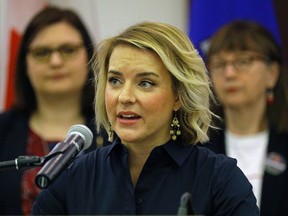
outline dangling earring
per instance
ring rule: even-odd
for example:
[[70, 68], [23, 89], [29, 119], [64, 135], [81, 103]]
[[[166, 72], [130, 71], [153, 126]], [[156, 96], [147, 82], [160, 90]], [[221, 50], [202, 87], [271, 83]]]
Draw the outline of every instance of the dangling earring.
[[112, 128], [110, 121], [109, 124], [109, 135], [108, 140], [109, 142], [113, 142], [114, 138], [114, 132]]
[[178, 138], [176, 137], [181, 135], [181, 134], [179, 121], [177, 117], [176, 112], [174, 112], [174, 116], [172, 121], [170, 129], [170, 133], [172, 140], [176, 141], [175, 140]]
[[268, 88], [267, 91], [267, 101], [268, 105], [272, 105], [274, 102], [274, 93], [272, 88]]

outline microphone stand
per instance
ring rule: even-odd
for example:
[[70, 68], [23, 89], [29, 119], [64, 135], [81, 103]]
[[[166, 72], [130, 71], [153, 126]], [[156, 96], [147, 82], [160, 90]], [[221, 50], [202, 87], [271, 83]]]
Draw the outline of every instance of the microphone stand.
[[4, 169], [11, 168], [16, 168], [16, 170], [19, 170], [24, 167], [33, 168], [33, 167], [42, 166], [52, 158], [59, 154], [61, 154], [65, 151], [59, 151], [54, 153], [43, 157], [35, 156], [20, 156], [18, 157], [14, 160], [12, 160], [0, 162], [0, 171]]
[[24, 167], [30, 167], [41, 166], [43, 162], [41, 158], [42, 157], [34, 156], [20, 156], [14, 160], [0, 162], [0, 170], [10, 168], [14, 168], [15, 166], [16, 170], [18, 170]]

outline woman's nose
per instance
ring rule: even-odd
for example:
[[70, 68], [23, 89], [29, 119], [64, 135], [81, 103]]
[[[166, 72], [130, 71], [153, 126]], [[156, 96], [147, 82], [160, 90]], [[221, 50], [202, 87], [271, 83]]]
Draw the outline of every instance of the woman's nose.
[[63, 58], [59, 52], [52, 52], [50, 58], [50, 64], [54, 65], [58, 65], [63, 63]]
[[227, 77], [233, 76], [237, 73], [237, 69], [235, 67], [232, 63], [227, 63], [224, 68], [224, 72], [225, 76], [229, 76]]
[[119, 102], [124, 104], [129, 103], [134, 103], [136, 99], [135, 98], [135, 91], [131, 84], [128, 84], [128, 83], [124, 85], [121, 91], [118, 100], [119, 98]]

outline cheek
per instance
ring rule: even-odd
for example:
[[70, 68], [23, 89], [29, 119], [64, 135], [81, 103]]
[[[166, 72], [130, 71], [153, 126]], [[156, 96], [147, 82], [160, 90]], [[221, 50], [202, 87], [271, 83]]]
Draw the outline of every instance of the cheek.
[[64, 65], [63, 64], [64, 69], [68, 72], [71, 77], [70, 81], [73, 82], [75, 87], [82, 87], [86, 84], [89, 74], [89, 69], [85, 58], [82, 57], [74, 61], [68, 62]]
[[67, 67], [69, 67], [69, 70], [74, 71], [75, 74], [80, 74], [82, 75], [83, 73], [83, 76], [87, 76], [89, 67], [87, 62], [86, 57], [82, 56], [82, 58], [76, 59], [74, 60], [76, 61], [71, 61], [66, 63]]
[[110, 107], [109, 106], [111, 103], [111, 96], [105, 89], [105, 103], [106, 107]]
[[74, 69], [75, 73], [73, 74], [75, 74], [74, 78], [74, 82], [79, 84], [80, 86], [84, 86], [88, 78], [88, 69], [85, 67], [81, 67], [83, 68], [79, 68], [79, 70], [75, 69], [77, 70]]
[[215, 84], [220, 82], [220, 81], [219, 77], [211, 75], [210, 79], [211, 79], [212, 84], [215, 85]]
[[27, 61], [27, 75], [32, 85], [34, 85], [35, 82], [41, 78], [41, 74], [43, 74], [42, 72], [43, 68], [39, 67], [39, 65], [31, 63], [32, 62]]
[[151, 113], [155, 112], [156, 113], [160, 113], [165, 112], [166, 109], [169, 113], [173, 110], [174, 103], [173, 99], [172, 101], [173, 96], [167, 96], [171, 94], [167, 94], [163, 93], [165, 94], [161, 94], [150, 96], [152, 97], [143, 98], [142, 104], [145, 106], [146, 110], [152, 111], [151, 112]]
[[26, 61], [27, 63], [27, 76], [31, 78], [31, 75], [32, 77], [35, 70], [36, 70], [37, 66], [27, 59]]
[[265, 80], [264, 76], [249, 76], [251, 77], [247, 77], [244, 81], [245, 81], [245, 85], [247, 89], [251, 94], [254, 91], [261, 91], [266, 89], [266, 78]]
[[105, 104], [108, 115], [110, 114], [108, 113], [112, 113], [112, 109], [113, 111], [116, 107], [117, 103], [117, 96], [106, 89], [105, 90]]
[[214, 78], [211, 79], [212, 83], [212, 88], [213, 88], [215, 93], [218, 94], [220, 94], [218, 93], [222, 91], [221, 90], [224, 86], [223, 81], [219, 80], [221, 79], [214, 79], [216, 78], [212, 79]]

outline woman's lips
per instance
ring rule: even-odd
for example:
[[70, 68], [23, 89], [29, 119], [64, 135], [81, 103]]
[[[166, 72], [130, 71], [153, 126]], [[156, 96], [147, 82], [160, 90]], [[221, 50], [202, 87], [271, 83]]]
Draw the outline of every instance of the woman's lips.
[[230, 93], [234, 93], [238, 91], [238, 88], [232, 87], [229, 88], [228, 89], [227, 87], [226, 92]]
[[134, 124], [139, 121], [139, 120], [141, 117], [135, 113], [133, 112], [120, 112], [117, 116], [118, 122], [124, 125], [130, 125]]
[[65, 75], [55, 75], [51, 76], [51, 79], [54, 80], [60, 80], [65, 78], [67, 76]]

